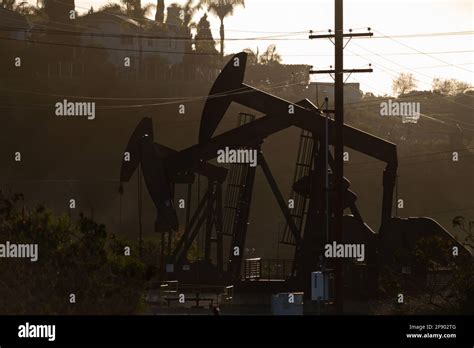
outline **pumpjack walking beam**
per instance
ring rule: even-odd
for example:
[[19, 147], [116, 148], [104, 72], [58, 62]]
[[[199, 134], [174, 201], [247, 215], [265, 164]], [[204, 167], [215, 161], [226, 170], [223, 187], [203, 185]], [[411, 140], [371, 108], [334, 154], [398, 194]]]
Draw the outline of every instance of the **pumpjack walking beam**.
[[[319, 139], [324, 139], [325, 133], [325, 116], [319, 112], [302, 107], [300, 103], [292, 103], [242, 83], [238, 89], [239, 93], [221, 97], [228, 99], [228, 105], [233, 101], [263, 113], [267, 115], [252, 122], [214, 137], [211, 136], [215, 129], [209, 128], [209, 124], [218, 124], [223, 115], [211, 112], [204, 114], [201, 123], [201, 143], [193, 146], [165, 159], [165, 165], [170, 175], [186, 168], [194, 168], [200, 163], [217, 157], [217, 151], [227, 146], [235, 149], [252, 143], [259, 139], [263, 139], [284, 129], [294, 126], [310, 131]], [[386, 222], [391, 218], [396, 172], [398, 164], [397, 159], [396, 145], [377, 137], [344, 124], [343, 133], [345, 146], [387, 163], [384, 175], [384, 198], [382, 206], [382, 221]], [[335, 121], [329, 120], [329, 145], [335, 145]], [[239, 53], [234, 57], [239, 57], [241, 61], [245, 59], [245, 53]], [[215, 97], [210, 99], [210, 103], [220, 99]], [[228, 64], [224, 70], [229, 68]]]

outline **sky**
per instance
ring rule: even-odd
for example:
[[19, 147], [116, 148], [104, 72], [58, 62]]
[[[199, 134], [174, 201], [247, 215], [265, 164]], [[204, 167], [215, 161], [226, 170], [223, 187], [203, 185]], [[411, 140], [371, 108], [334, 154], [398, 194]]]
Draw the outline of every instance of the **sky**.
[[[369, 26], [375, 34], [373, 38], [352, 39], [345, 47], [344, 68], [366, 68], [372, 63], [373, 73], [356, 74], [349, 77], [347, 82], [360, 82], [362, 90], [372, 92], [379, 95], [391, 92], [392, 81], [399, 72], [413, 73], [418, 81], [418, 89], [425, 90], [430, 89], [433, 78], [455, 78], [473, 84], [474, 58], [473, 22], [474, 16], [474, 0], [344, 0], [344, 29], [356, 32], [365, 32]], [[334, 64], [334, 46], [328, 39], [308, 40], [308, 32], [323, 33], [334, 27], [334, 0], [245, 0], [245, 8], [237, 8], [233, 16], [226, 19], [225, 24], [227, 40], [225, 50], [226, 54], [240, 51], [246, 47], [263, 52], [269, 44], [275, 44], [279, 53], [287, 64], [310, 64], [316, 69], [325, 69]], [[75, 0], [77, 12], [83, 12], [92, 6], [97, 9], [109, 0]], [[214, 38], [219, 38], [219, 20], [210, 15]], [[450, 33], [436, 36], [400, 37], [404, 35]], [[330, 76], [316, 75], [315, 81], [332, 81]], [[173, 2], [183, 4], [185, 0], [165, 1], [166, 7]], [[202, 11], [196, 14], [195, 22], [199, 21]], [[386, 36], [394, 37], [389, 40]], [[258, 40], [254, 38], [266, 38]]]

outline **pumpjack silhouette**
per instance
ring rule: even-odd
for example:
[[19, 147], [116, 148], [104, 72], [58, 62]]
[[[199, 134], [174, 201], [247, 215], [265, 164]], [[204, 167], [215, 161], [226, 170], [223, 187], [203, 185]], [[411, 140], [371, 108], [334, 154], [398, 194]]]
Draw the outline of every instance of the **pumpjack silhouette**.
[[[243, 83], [247, 58], [247, 53], [241, 52], [232, 57], [220, 74], [211, 89], [202, 113], [198, 143], [179, 152], [154, 141], [152, 120], [146, 117], [139, 123], [132, 135], [125, 151], [130, 154], [130, 160], [122, 162], [120, 181], [128, 182], [137, 168], [141, 165], [146, 186], [156, 208], [157, 216], [155, 230], [159, 233], [172, 233], [179, 229], [173, 194], [175, 185], [181, 184], [188, 185], [188, 202], [198, 174], [208, 180], [207, 191], [192, 213], [187, 210], [184, 231], [176, 245], [172, 249], [170, 243], [166, 263], [173, 265], [173, 272], [163, 273], [163, 278], [205, 284], [236, 284], [243, 281], [241, 273], [255, 178], [256, 169], [244, 164], [232, 166], [228, 169], [207, 162], [217, 157], [218, 150], [228, 147], [232, 149], [250, 149], [258, 151], [258, 163], [274, 195], [287, 226], [280, 242], [293, 246], [295, 251], [291, 274], [280, 286], [279, 291], [285, 290], [310, 292], [310, 273], [321, 269], [325, 243], [333, 242], [332, 217], [334, 191], [330, 190], [327, 200], [325, 181], [326, 174], [331, 188], [333, 160], [329, 146], [333, 145], [334, 122], [307, 99], [294, 103], [280, 98]], [[344, 177], [344, 207], [351, 211], [343, 217], [343, 240], [337, 242], [364, 244], [366, 252], [364, 266], [368, 275], [365, 281], [369, 293], [375, 291], [381, 266], [395, 266], [394, 255], [397, 249], [412, 250], [421, 238], [438, 236], [465, 250], [452, 235], [432, 219], [425, 217], [399, 218], [392, 216], [392, 211], [398, 163], [396, 145], [350, 126], [343, 125], [344, 146], [385, 163], [382, 179], [383, 191], [380, 228], [377, 233], [366, 224], [357, 207], [357, 196], [350, 188], [350, 181]], [[299, 127], [302, 131], [297, 159], [297, 168], [291, 195], [295, 202], [295, 207], [290, 209], [261, 150], [262, 143], [272, 135], [290, 127]], [[265, 115], [218, 135], [213, 135], [232, 102]], [[186, 254], [202, 229], [204, 236], [204, 258], [189, 265]], [[223, 205], [223, 185], [227, 183], [226, 206]], [[230, 245], [229, 252], [224, 254], [224, 245]], [[400, 261], [409, 264], [410, 259]]]

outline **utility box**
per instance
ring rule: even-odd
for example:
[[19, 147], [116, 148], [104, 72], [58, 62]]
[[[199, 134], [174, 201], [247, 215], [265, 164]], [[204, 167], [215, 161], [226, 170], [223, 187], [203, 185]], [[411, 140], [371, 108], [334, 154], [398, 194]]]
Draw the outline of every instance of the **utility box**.
[[325, 301], [329, 300], [329, 274], [321, 272], [311, 272], [311, 299], [314, 301], [320, 300]]
[[300, 292], [294, 293], [280, 293], [272, 296], [271, 307], [273, 315], [303, 315], [303, 297], [304, 293]]

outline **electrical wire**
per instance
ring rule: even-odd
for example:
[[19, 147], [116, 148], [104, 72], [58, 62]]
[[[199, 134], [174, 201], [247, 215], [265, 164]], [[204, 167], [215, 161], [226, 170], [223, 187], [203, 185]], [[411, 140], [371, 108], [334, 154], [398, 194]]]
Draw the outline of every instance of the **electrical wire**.
[[421, 51], [409, 45], [407, 45], [400, 41], [390, 36], [384, 34], [378, 31], [375, 32], [377, 32], [384, 37], [385, 37], [405, 47], [418, 53], [426, 56], [445, 64], [449, 64], [457, 68], [470, 73], [473, 73], [473, 71], [457, 66], [444, 60], [438, 58], [426, 52]]

